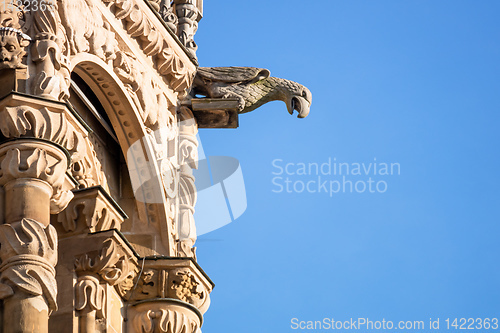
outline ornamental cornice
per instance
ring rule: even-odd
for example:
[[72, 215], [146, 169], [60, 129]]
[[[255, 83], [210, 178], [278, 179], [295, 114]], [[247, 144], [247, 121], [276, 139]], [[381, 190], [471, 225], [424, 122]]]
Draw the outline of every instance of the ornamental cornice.
[[[112, 31], [120, 36], [124, 43], [128, 44], [127, 39], [135, 40], [138, 47], [145, 56], [149, 58], [153, 66], [175, 92], [182, 93], [192, 85], [197, 65], [190, 56], [188, 52], [170, 32], [164, 23], [145, 1], [135, 0], [101, 0], [105, 8], [100, 8], [105, 19], [103, 25], [95, 28], [97, 34], [101, 33], [108, 34]], [[108, 46], [111, 52], [116, 53], [123, 49], [122, 47], [116, 48]], [[100, 7], [97, 0], [93, 10]], [[134, 47], [128, 45], [133, 53]], [[63, 21], [72, 22], [71, 18]], [[70, 25], [66, 30], [71, 31]], [[122, 33], [123, 29], [128, 36]], [[108, 44], [110, 42], [102, 41]], [[83, 0], [75, 0], [79, 2]]]

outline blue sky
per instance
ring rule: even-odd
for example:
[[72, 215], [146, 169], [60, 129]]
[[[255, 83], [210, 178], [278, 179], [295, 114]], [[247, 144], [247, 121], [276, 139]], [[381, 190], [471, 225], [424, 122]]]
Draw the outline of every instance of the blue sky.
[[[372, 320], [424, 320], [427, 332], [429, 318], [440, 319], [443, 332], [446, 318], [500, 318], [499, 220], [500, 120], [500, 1], [395, 0], [359, 1], [320, 0], [316, 1], [275, 0], [233, 1], [205, 1], [205, 13], [196, 36], [200, 66], [250, 66], [268, 68], [274, 76], [290, 79], [306, 85], [314, 96], [309, 118], [298, 119], [287, 114], [284, 102], [272, 102], [251, 113], [241, 115], [239, 129], [199, 130], [206, 155], [230, 156], [239, 160], [245, 181], [248, 206], [244, 215], [228, 226], [198, 237], [198, 261], [216, 284], [210, 308], [205, 316], [204, 333], [295, 332], [291, 327], [292, 318], [306, 321], [327, 318], [339, 320], [362, 317]], [[330, 159], [347, 163], [400, 163], [400, 175], [372, 175], [373, 180], [387, 183], [385, 193], [275, 193], [273, 160], [280, 159], [282, 163], [325, 163]], [[282, 175], [297, 183], [317, 180], [317, 175]], [[367, 176], [349, 175], [351, 181], [367, 181]], [[341, 179], [334, 174], [323, 177], [330, 182]]]

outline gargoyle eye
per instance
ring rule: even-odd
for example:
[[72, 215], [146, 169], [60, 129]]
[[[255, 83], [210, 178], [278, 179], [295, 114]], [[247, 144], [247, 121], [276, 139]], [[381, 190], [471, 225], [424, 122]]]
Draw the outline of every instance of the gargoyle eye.
[[306, 91], [303, 91], [302, 93], [302, 97], [306, 98], [307, 96], [307, 95]]

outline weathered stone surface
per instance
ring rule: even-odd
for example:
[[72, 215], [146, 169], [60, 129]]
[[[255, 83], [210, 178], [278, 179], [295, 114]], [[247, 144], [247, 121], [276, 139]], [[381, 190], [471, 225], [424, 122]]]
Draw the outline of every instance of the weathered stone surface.
[[239, 113], [244, 113], [252, 111], [268, 102], [276, 100], [281, 100], [285, 102], [289, 113], [292, 115], [294, 110], [298, 110], [298, 118], [305, 118], [308, 114], [312, 100], [312, 96], [309, 90], [304, 86], [292, 81], [280, 78], [270, 77], [270, 72], [266, 69], [250, 67], [203, 67], [198, 69], [193, 88], [193, 96], [200, 94], [212, 98], [236, 98], [239, 103]]

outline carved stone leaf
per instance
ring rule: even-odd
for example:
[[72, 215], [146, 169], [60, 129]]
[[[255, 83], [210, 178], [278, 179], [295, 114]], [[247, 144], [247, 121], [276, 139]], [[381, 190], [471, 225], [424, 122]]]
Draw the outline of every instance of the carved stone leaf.
[[46, 298], [51, 310], [57, 310], [56, 298], [57, 292], [57, 285], [55, 279], [55, 271], [54, 267], [57, 262], [57, 236], [54, 227], [50, 225], [46, 228], [36, 221], [28, 219], [23, 219], [22, 221], [10, 224], [5, 224], [0, 226], [0, 256], [2, 260], [1, 271], [2, 269], [1, 280], [2, 283], [18, 288], [29, 294], [38, 296], [42, 295]]
[[153, 318], [151, 318], [152, 312], [151, 310], [148, 311], [140, 314], [135, 317], [134, 323], [135, 329], [137, 332], [144, 333], [153, 333], [154, 324], [153, 322]]
[[198, 329], [198, 325], [183, 313], [176, 311], [164, 309], [153, 311], [150, 310], [137, 314], [134, 319], [134, 327], [137, 332], [144, 333], [194, 333]]
[[99, 283], [97, 279], [90, 277], [82, 277], [77, 283], [75, 287], [76, 296], [76, 300], [75, 309], [81, 311], [85, 309], [88, 311], [94, 310], [99, 311], [103, 309], [103, 305], [105, 298], [105, 292], [103, 288]]

